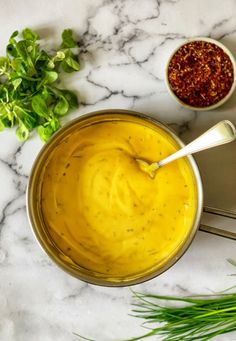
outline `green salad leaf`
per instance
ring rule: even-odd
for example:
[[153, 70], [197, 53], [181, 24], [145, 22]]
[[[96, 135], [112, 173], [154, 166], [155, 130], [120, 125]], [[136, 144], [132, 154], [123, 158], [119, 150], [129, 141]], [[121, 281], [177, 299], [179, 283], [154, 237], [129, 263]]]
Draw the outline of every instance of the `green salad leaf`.
[[62, 42], [61, 47], [64, 48], [71, 48], [76, 47], [76, 43], [73, 37], [73, 31], [70, 29], [65, 29], [62, 34]]
[[62, 34], [62, 42], [60, 47], [57, 51], [51, 52], [47, 52], [41, 48], [39, 42], [40, 38], [38, 34], [29, 28], [25, 28], [20, 34], [18, 31], [13, 32], [9, 39], [6, 49], [6, 56], [0, 57], [0, 131], [16, 126], [16, 134], [19, 140], [23, 141], [29, 138], [31, 131], [36, 128], [41, 139], [45, 142], [50, 138], [52, 134], [60, 128], [60, 117], [66, 115], [70, 109], [77, 108], [79, 104], [77, 96], [73, 91], [66, 89], [61, 89], [58, 85], [58, 81], [62, 72], [72, 72], [79, 71], [80, 65], [74, 49], [77, 45], [73, 37], [73, 31], [70, 29], [65, 29]]

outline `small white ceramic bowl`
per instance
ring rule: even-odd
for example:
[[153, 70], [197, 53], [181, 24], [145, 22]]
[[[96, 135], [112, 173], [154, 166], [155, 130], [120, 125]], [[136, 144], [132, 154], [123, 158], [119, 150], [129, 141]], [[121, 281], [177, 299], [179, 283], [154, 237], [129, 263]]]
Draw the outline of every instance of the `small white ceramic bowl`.
[[[231, 96], [235, 89], [236, 85], [236, 64], [234, 56], [226, 46], [214, 39], [213, 39], [206, 37], [195, 37], [197, 38], [192, 38], [187, 40], [176, 48], [170, 56], [167, 62], [165, 73], [165, 81], [169, 92], [174, 99], [179, 103], [190, 110], [201, 111], [211, 110], [216, 108], [220, 106], [228, 100]], [[168, 74], [168, 70], [170, 62], [175, 54], [179, 49], [181, 47], [188, 43], [193, 42], [195, 41], [205, 41], [216, 45], [219, 47], [227, 54], [231, 61], [233, 66], [233, 83], [230, 90], [226, 96], [216, 103], [212, 105], [204, 107], [195, 107], [187, 104], [177, 97], [175, 93], [173, 91], [169, 82]]]

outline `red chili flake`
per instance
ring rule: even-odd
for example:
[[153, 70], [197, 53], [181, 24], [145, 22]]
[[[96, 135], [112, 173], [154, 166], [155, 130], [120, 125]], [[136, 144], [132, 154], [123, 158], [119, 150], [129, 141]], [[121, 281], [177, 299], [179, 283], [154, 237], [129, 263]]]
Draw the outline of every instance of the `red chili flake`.
[[223, 50], [223, 49], [212, 43], [204, 41], [192, 41], [194, 42], [187, 43], [179, 48], [170, 61], [168, 69], [168, 78], [171, 89], [182, 102], [194, 107], [207, 107], [218, 102], [228, 94], [233, 84], [234, 76], [233, 66], [229, 57]]

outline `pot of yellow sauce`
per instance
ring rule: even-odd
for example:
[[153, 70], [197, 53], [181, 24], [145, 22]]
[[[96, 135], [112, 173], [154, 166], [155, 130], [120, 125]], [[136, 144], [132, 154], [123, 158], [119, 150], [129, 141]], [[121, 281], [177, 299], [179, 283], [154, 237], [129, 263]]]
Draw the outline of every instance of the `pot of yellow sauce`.
[[123, 286], [136, 284], [155, 277], [167, 269], [179, 259], [189, 246], [199, 226], [203, 201], [202, 184], [198, 168], [192, 156], [180, 159], [158, 170], [154, 179], [141, 170], [136, 160], [137, 158], [152, 162], [165, 158], [183, 146], [183, 142], [168, 127], [154, 119], [129, 110], [104, 110], [83, 116], [71, 122], [61, 129], [42, 149], [33, 166], [28, 185], [27, 202], [29, 219], [37, 239], [42, 247], [53, 261], [68, 273], [82, 280], [95, 284], [107, 286]]

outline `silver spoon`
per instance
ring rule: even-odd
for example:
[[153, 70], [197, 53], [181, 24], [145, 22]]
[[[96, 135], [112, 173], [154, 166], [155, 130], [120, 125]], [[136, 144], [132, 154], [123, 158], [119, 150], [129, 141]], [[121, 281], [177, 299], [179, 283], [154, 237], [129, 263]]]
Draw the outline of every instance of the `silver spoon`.
[[232, 123], [227, 120], [223, 120], [211, 128], [201, 135], [196, 139], [173, 154], [160, 161], [149, 164], [149, 163], [141, 159], [136, 159], [141, 169], [147, 173], [153, 178], [154, 178], [157, 169], [175, 160], [194, 153], [234, 141], [236, 137], [236, 129]]

